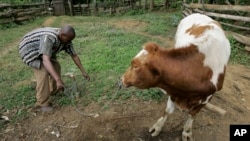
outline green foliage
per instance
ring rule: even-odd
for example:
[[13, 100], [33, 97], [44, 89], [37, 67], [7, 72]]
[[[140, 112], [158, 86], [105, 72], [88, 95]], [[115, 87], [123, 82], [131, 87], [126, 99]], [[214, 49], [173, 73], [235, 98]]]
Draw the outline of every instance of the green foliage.
[[134, 10], [130, 10], [124, 13], [124, 15], [131, 15], [129, 16], [138, 15], [144, 14], [147, 12], [145, 10], [141, 9], [136, 9]]
[[25, 4], [36, 3], [40, 3], [44, 1], [45, 0], [1, 0], [0, 5], [1, 3], [14, 4]]
[[176, 1], [171, 1], [170, 8], [170, 9], [181, 10], [182, 6], [182, 0], [174, 0]]
[[159, 90], [157, 89], [150, 89], [146, 90], [143, 90], [136, 92], [136, 96], [141, 97], [145, 100], [150, 100], [151, 99], [159, 101], [161, 100], [162, 96], [163, 93]]
[[179, 23], [182, 18], [182, 17], [181, 13], [175, 13], [171, 15], [171, 21], [170, 19], [171, 26], [173, 26], [177, 27]]
[[172, 33], [174, 32], [173, 27], [177, 23], [179, 22], [177, 17], [179, 17], [178, 14], [179, 13], [172, 13], [171, 15], [169, 14], [167, 15], [162, 13], [158, 13], [154, 16], [153, 17], [151, 13], [147, 13], [142, 16], [136, 16], [138, 20], [148, 23], [148, 24], [147, 28], [144, 28], [143, 32], [149, 33], [151, 35], [158, 35], [165, 36], [170, 33]]
[[232, 63], [237, 63], [245, 65], [248, 65], [249, 67], [250, 63], [250, 57], [249, 52], [248, 54], [246, 50], [245, 52], [244, 45], [238, 42], [231, 36], [230, 35], [229, 39], [231, 47], [231, 52], [230, 59]]
[[[7, 26], [0, 26], [0, 31], [1, 29], [0, 36], [1, 37], [2, 37], [0, 41], [0, 50], [6, 48], [6, 45], [13, 43], [12, 44], [16, 42], [21, 39], [24, 34], [28, 32], [28, 31], [38, 27], [42, 27], [43, 26], [42, 23], [46, 17], [39, 17], [41, 18], [37, 18], [33, 21], [25, 22], [24, 25], [21, 25], [11, 24]], [[15, 33], [16, 34], [11, 34], [11, 33]]]
[[14, 28], [18, 26], [19, 25], [17, 25], [14, 23], [10, 23], [6, 24], [0, 24], [0, 30], [2, 30], [10, 28]]

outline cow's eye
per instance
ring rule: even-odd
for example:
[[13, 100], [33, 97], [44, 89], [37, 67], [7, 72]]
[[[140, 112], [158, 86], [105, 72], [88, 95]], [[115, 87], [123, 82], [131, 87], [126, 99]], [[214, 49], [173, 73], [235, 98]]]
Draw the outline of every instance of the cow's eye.
[[135, 69], [139, 67], [136, 65], [131, 66]]
[[139, 69], [139, 65], [134, 61], [132, 61], [131, 64], [131, 69], [135, 69], [135, 70]]

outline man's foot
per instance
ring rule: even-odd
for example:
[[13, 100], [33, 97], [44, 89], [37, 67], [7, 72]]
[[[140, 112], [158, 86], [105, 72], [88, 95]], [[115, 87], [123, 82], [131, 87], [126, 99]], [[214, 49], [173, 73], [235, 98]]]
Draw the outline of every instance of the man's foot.
[[34, 106], [34, 110], [33, 108], [34, 112], [45, 112], [46, 113], [53, 112], [54, 108], [51, 106], [36, 106], [35, 108]]
[[49, 106], [43, 106], [39, 109], [41, 109], [41, 112], [51, 112], [55, 109], [53, 107]]

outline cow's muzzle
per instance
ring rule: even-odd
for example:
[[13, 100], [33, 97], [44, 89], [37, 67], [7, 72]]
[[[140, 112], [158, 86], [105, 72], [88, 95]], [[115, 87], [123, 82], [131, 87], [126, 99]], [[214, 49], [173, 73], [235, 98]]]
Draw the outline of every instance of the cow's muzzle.
[[126, 82], [124, 76], [122, 76], [120, 80], [120, 84], [122, 88], [123, 87], [127, 88], [133, 85], [129, 84], [131, 83]]

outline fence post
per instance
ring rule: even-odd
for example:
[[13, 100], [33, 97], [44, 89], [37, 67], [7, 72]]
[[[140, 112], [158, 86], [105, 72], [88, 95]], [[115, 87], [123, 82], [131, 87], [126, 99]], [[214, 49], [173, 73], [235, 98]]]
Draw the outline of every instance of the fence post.
[[64, 0], [54, 0], [53, 3], [54, 15], [56, 16], [65, 15], [65, 11]]
[[94, 15], [97, 15], [97, 5], [96, 0], [94, 0]]
[[154, 7], [154, 0], [150, 0], [150, 9], [148, 10], [153, 11]]

